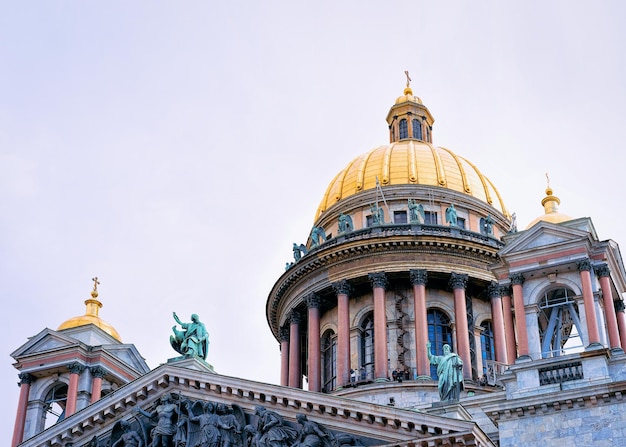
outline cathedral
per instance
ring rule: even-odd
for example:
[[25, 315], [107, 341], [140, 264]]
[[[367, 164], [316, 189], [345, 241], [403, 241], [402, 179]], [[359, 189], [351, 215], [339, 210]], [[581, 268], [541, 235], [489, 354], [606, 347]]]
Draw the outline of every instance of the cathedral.
[[407, 76], [407, 85], [388, 111], [389, 142], [357, 156], [331, 180], [320, 202], [305, 243], [293, 243], [293, 256], [267, 296], [266, 319], [280, 349], [280, 385], [218, 375], [207, 361], [201, 321], [181, 322], [170, 340], [177, 355], [151, 371], [133, 344], [123, 343], [114, 327], [100, 318], [97, 277], [83, 315], [66, 320], [55, 330], [45, 328], [11, 353], [19, 376], [20, 391], [11, 446], [31, 447], [176, 447], [521, 446], [626, 446], [626, 318], [624, 302], [626, 273], [617, 243], [599, 239], [591, 219], [559, 213], [560, 200], [548, 182], [541, 204], [545, 212], [522, 229], [495, 185], [471, 161], [446, 148], [433, 145], [434, 118], [418, 96], [414, 95]]

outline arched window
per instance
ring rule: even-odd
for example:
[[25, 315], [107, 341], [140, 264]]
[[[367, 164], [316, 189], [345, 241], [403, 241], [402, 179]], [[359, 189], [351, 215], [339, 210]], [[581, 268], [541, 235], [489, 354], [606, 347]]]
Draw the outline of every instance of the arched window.
[[331, 330], [327, 330], [324, 334], [321, 341], [323, 366], [322, 367], [323, 375], [322, 379], [323, 383], [323, 390], [326, 392], [330, 392], [336, 388], [336, 338], [335, 333]]
[[486, 321], [481, 324], [482, 331], [481, 334], [481, 347], [482, 355], [483, 375], [490, 377], [491, 375], [490, 367], [491, 362], [495, 360], [495, 350], [493, 330], [492, 321]]
[[[452, 331], [450, 325], [450, 318], [440, 310], [432, 309], [427, 312], [428, 330], [428, 339], [431, 344], [431, 353], [434, 355], [443, 355], [443, 345], [448, 344], [452, 349]], [[437, 369], [436, 365], [431, 365], [431, 376], [435, 381], [437, 378]]]
[[54, 386], [47, 394], [44, 403], [45, 407], [45, 428], [48, 428], [64, 419], [67, 399], [67, 393], [68, 389], [67, 384], [61, 383]]
[[422, 127], [420, 121], [417, 119], [413, 119], [412, 122], [412, 126], [413, 138], [419, 139], [422, 140]]
[[374, 375], [374, 323], [373, 314], [371, 311], [363, 320], [360, 326], [361, 331], [360, 338], [360, 360], [361, 358], [360, 380], [368, 380], [373, 379]]
[[582, 329], [578, 313], [577, 306], [574, 299], [575, 294], [570, 290], [566, 288], [560, 288], [546, 291], [539, 304], [540, 311], [538, 315], [541, 342], [542, 358], [559, 356], [571, 352], [576, 352], [582, 350], [583, 346], [581, 337]]
[[407, 120], [405, 119], [401, 119], [399, 123], [399, 139], [404, 139], [408, 138], [408, 129]]

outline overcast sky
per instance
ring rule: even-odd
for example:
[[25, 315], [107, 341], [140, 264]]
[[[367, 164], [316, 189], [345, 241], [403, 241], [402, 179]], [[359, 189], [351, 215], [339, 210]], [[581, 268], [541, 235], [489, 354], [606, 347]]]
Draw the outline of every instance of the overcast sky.
[[100, 278], [101, 317], [117, 329], [125, 343], [133, 343], [153, 368], [177, 355], [168, 344], [174, 310], [186, 321], [197, 312], [211, 334], [209, 361], [219, 373], [272, 383], [279, 382], [279, 349], [266, 324], [265, 303], [271, 287], [292, 257], [292, 243], [304, 243], [323, 193], [334, 176], [356, 156], [389, 141], [385, 115], [405, 86], [404, 70], [410, 71], [413, 89], [435, 117], [433, 141], [472, 161], [498, 187], [510, 212], [516, 212], [520, 229], [541, 214], [547, 171], [563, 212], [574, 217], [591, 216], [600, 239], [624, 240], [622, 200], [624, 170], [626, 3], [619, 1], [314, 1], [166, 1], [4, 1], [0, 14], [0, 296], [5, 310], [0, 377], [5, 384], [5, 416], [0, 423], [0, 440], [11, 438], [19, 390], [11, 353], [45, 328], [56, 329], [65, 319], [84, 314], [94, 275]]

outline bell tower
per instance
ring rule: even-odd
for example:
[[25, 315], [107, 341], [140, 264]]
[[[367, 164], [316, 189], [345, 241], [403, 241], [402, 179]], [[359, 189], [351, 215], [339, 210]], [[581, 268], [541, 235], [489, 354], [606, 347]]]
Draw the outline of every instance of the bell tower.
[[96, 276], [90, 298], [85, 300], [86, 314], [68, 319], [55, 330], [45, 328], [11, 354], [15, 361], [13, 365], [18, 371], [20, 391], [11, 446], [15, 446], [96, 401], [110, 392], [150, 371], [143, 358], [133, 344], [124, 344], [115, 328], [100, 318], [98, 313], [103, 304], [98, 300], [98, 280]]

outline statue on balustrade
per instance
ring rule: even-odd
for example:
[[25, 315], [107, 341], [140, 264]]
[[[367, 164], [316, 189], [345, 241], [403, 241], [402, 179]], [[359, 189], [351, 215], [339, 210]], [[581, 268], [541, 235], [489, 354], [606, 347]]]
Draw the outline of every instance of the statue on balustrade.
[[354, 228], [353, 223], [351, 216], [346, 214], [340, 213], [338, 220], [338, 229], [340, 234], [348, 232], [353, 231]]
[[451, 226], [458, 226], [458, 222], [457, 213], [453, 203], [445, 211], [446, 221]]
[[203, 360], [206, 360], [209, 344], [209, 336], [204, 324], [199, 319], [198, 314], [192, 314], [190, 323], [182, 323], [177, 315], [174, 311], [173, 316], [175, 320], [183, 329], [179, 331], [176, 326], [171, 327], [175, 335], [170, 335], [170, 343], [174, 350], [187, 358], [197, 357]]
[[423, 205], [418, 203], [415, 199], [410, 198], [408, 201], [409, 215], [411, 224], [419, 224], [424, 223], [425, 215], [424, 209]]
[[327, 236], [325, 231], [323, 227], [319, 226], [313, 226], [310, 234], [309, 239], [311, 243], [310, 247], [316, 247], [327, 241]]
[[458, 400], [460, 396], [460, 392], [464, 389], [463, 378], [463, 364], [462, 360], [457, 354], [452, 352], [448, 344], [443, 344], [443, 355], [432, 355], [431, 350], [431, 342], [426, 343], [428, 359], [431, 365], [437, 365], [438, 387], [439, 395], [441, 401], [451, 401]]

